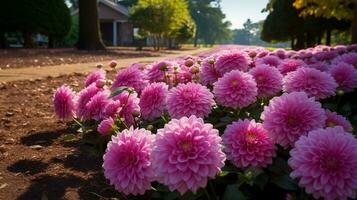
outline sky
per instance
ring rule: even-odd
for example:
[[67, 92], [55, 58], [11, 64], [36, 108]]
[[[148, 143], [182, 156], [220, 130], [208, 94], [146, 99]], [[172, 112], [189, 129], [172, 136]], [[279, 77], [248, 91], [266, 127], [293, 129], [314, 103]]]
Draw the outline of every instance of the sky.
[[269, 0], [221, 0], [221, 5], [222, 9], [226, 16], [226, 19], [230, 21], [232, 24], [232, 29], [238, 28], [242, 28], [243, 27], [243, 23], [249, 18], [253, 21], [251, 22], [256, 22], [265, 19], [268, 13], [266, 12], [261, 14], [261, 10], [265, 7]]

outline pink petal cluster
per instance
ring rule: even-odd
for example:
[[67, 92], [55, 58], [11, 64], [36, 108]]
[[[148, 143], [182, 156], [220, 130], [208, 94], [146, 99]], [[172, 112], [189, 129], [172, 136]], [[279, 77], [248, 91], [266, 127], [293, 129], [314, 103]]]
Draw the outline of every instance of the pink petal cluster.
[[282, 81], [283, 77], [280, 72], [276, 68], [268, 66], [263, 64], [264, 65], [259, 65], [251, 69], [249, 72], [253, 77], [254, 78], [257, 85], [258, 91], [258, 97], [264, 98], [265, 97], [270, 97], [277, 94], [277, 93], [281, 91], [282, 87]]
[[275, 155], [275, 147], [273, 141], [269, 138], [268, 133], [263, 127], [263, 125], [252, 120], [244, 119], [246, 120], [238, 120], [227, 126], [222, 137], [223, 139], [224, 150], [227, 156], [227, 159], [231, 161], [236, 167], [241, 168], [245, 168], [250, 166], [263, 168], [272, 163], [272, 159]]
[[144, 119], [151, 120], [161, 116], [166, 108], [166, 101], [168, 90], [168, 86], [164, 83], [151, 83], [143, 90], [141, 95], [140, 98], [139, 106], [140, 106], [141, 115]]
[[76, 108], [75, 95], [73, 91], [70, 87], [63, 85], [57, 89], [53, 96], [54, 109], [56, 114], [60, 119], [64, 119], [71, 118], [74, 114]]
[[218, 56], [216, 60], [215, 67], [217, 71], [221, 76], [230, 71], [235, 70], [247, 71], [249, 66], [250, 60], [249, 56], [246, 53], [242, 52], [228, 52], [230, 53], [225, 53]]
[[114, 129], [115, 123], [113, 119], [114, 118], [108, 117], [110, 118], [107, 118], [101, 121], [97, 128], [97, 131], [102, 135], [107, 135], [111, 133]]
[[215, 60], [213, 57], [209, 57], [205, 59], [204, 59], [202, 63], [200, 72], [199, 74], [201, 83], [204, 85], [211, 85], [218, 80], [219, 77], [221, 77], [215, 67]]
[[102, 90], [95, 94], [86, 105], [85, 107], [90, 118], [94, 119], [98, 121], [102, 119], [103, 119], [103, 113], [104, 109], [108, 103], [109, 102], [109, 98], [110, 92], [107, 90]]
[[256, 66], [259, 65], [264, 64], [269, 65], [273, 67], [278, 67], [280, 65], [281, 61], [282, 60], [278, 57], [273, 55], [268, 55], [260, 58], [258, 58], [255, 60], [255, 64]]
[[151, 82], [158, 82], [165, 81], [165, 74], [167, 74], [167, 72], [171, 72], [173, 67], [174, 63], [167, 61], [162, 61], [155, 63], [151, 65], [149, 69], [147, 74], [150, 81]]
[[234, 70], [226, 74], [216, 82], [214, 83], [213, 92], [216, 98], [218, 104], [228, 107], [235, 108], [242, 108], [248, 106], [256, 101], [256, 97], [258, 93], [257, 85], [252, 75], [238, 70]]
[[346, 132], [352, 132], [353, 128], [351, 124], [344, 116], [340, 115], [339, 116], [336, 112], [332, 112], [328, 110], [326, 110], [326, 116], [327, 118], [325, 123], [325, 127], [332, 127], [339, 126], [343, 127]]
[[354, 66], [343, 62], [335, 64], [331, 67], [329, 72], [331, 75], [336, 81], [340, 88], [346, 92], [352, 92], [356, 87], [357, 89], [357, 68], [354, 68]]
[[153, 179], [153, 173], [150, 159], [152, 151], [153, 136], [150, 131], [143, 129], [135, 129], [131, 128], [128, 130], [124, 130], [116, 136], [113, 136], [110, 142], [108, 143], [106, 151], [103, 157], [104, 163], [103, 161], [104, 175], [110, 182], [110, 184], [115, 186], [116, 190], [125, 194], [126, 195], [132, 194], [134, 195], [143, 194], [151, 188], [151, 182]]
[[180, 119], [173, 119], [161, 129], [159, 129], [154, 142], [154, 147], [152, 153], [152, 162], [155, 173], [157, 177], [158, 181], [168, 186], [171, 191], [177, 190], [182, 194], [189, 190], [193, 191], [194, 193], [200, 188], [205, 187], [209, 178], [213, 178], [220, 170], [224, 166], [225, 156], [221, 149], [221, 139], [218, 134], [218, 130], [214, 129], [211, 124], [205, 124], [203, 120], [194, 116], [190, 116], [189, 118], [183, 117]]
[[139, 101], [140, 101], [136, 92], [129, 93], [128, 91], [123, 91], [118, 95], [113, 97], [113, 100], [119, 100], [121, 105], [121, 109], [119, 113], [119, 116], [125, 119], [124, 120], [124, 121], [127, 126], [131, 126], [131, 125], [135, 124], [135, 116], [139, 116], [140, 112]]
[[285, 75], [290, 72], [295, 71], [299, 68], [304, 67], [306, 66], [305, 62], [301, 60], [293, 59], [286, 59], [282, 61], [277, 67], [282, 74]]
[[77, 116], [82, 120], [87, 120], [91, 118], [91, 116], [89, 111], [87, 108], [87, 104], [91, 99], [94, 95], [96, 95], [99, 91], [103, 91], [94, 84], [92, 84], [82, 90], [80, 92], [78, 96], [77, 107]]
[[118, 100], [113, 100], [111, 98], [105, 106], [102, 113], [103, 118], [107, 118], [109, 117], [116, 118], [119, 114], [121, 110], [121, 102]]
[[300, 68], [296, 71], [288, 74], [284, 77], [283, 82], [283, 91], [285, 92], [302, 91], [306, 93], [311, 97], [313, 96], [317, 99], [324, 99], [335, 95], [335, 92], [338, 85], [331, 75], [325, 72], [320, 71], [312, 68]]
[[105, 80], [106, 78], [106, 72], [102, 69], [98, 69], [98, 70], [91, 72], [86, 78], [85, 82], [85, 86], [87, 87], [93, 83], [94, 83], [98, 80], [102, 79]]
[[111, 90], [113, 90], [119, 87], [123, 86], [130, 87], [134, 88], [136, 92], [140, 93], [146, 86], [149, 82], [144, 74], [139, 68], [135, 67], [128, 67], [130, 68], [123, 69], [118, 72], [112, 85]]
[[291, 157], [288, 162], [292, 170], [290, 177], [299, 179], [299, 186], [304, 188], [307, 193], [312, 194], [315, 199], [322, 198], [328, 200], [356, 198], [357, 182], [357, 139], [352, 135], [346, 132], [340, 127], [334, 128], [320, 129], [310, 132], [307, 136], [303, 136], [295, 143], [295, 147], [290, 152]]
[[302, 135], [306, 135], [309, 131], [320, 128], [324, 127], [325, 122], [326, 118], [324, 109], [321, 108], [321, 104], [313, 99], [315, 98], [309, 98], [306, 93], [302, 92], [293, 92], [291, 93], [285, 93], [281, 96], [275, 97], [269, 102], [269, 106], [265, 106], [261, 116], [263, 123], [264, 128], [268, 131], [274, 142], [279, 144], [284, 147], [293, 146], [295, 141]]
[[169, 113], [172, 118], [180, 118], [184, 116], [188, 117], [192, 115], [196, 115], [198, 117], [206, 117], [210, 113], [212, 108], [214, 104], [213, 95], [205, 86], [195, 83], [190, 82], [186, 84], [180, 84], [176, 87], [170, 89], [167, 98], [167, 108]]
[[356, 69], [357, 67], [357, 53], [355, 52], [350, 52], [352, 53], [347, 53], [339, 56], [334, 59], [333, 61], [332, 59], [332, 64], [338, 64], [338, 63], [342, 62], [353, 65]]

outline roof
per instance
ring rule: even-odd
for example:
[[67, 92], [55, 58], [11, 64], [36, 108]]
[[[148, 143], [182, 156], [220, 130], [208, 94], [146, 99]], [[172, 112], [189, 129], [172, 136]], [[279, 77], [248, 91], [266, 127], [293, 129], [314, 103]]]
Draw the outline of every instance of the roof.
[[[98, 3], [102, 3], [107, 6], [111, 8], [115, 11], [120, 13], [126, 16], [129, 16], [129, 12], [128, 8], [120, 4], [114, 2], [110, 0], [98, 0]], [[76, 15], [78, 12], [78, 8], [74, 10], [71, 13], [71, 15]]]

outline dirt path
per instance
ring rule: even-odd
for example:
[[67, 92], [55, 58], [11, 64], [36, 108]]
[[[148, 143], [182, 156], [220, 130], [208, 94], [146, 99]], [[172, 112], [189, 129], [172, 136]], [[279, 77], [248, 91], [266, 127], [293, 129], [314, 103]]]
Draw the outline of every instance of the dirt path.
[[[22, 80], [27, 80], [43, 78], [48, 76], [57, 77], [63, 75], [75, 73], [81, 73], [85, 74], [93, 70], [98, 62], [89, 63], [71, 64], [53, 66], [39, 67], [28, 67], [22, 68], [4, 69], [0, 70], [0, 82], [8, 82]], [[131, 58], [121, 59], [117, 60], [119, 67], [125, 67], [133, 63], [138, 62], [145, 63], [152, 62], [158, 60], [179, 57], [189, 55], [195, 55], [203, 52], [208, 51], [208, 48], [202, 48], [198, 49], [182, 51], [176, 51], [171, 53], [164, 56], [150, 57], [145, 57]], [[103, 64], [106, 64], [110, 61], [104, 61]]]

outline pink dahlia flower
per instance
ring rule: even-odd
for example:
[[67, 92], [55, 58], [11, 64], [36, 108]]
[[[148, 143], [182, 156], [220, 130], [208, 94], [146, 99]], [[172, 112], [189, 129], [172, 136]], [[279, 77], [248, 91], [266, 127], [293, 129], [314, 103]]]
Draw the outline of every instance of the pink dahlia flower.
[[325, 123], [325, 127], [332, 127], [339, 126], [343, 127], [346, 132], [352, 132], [353, 128], [351, 124], [344, 116], [340, 115], [339, 116], [336, 112], [332, 112], [328, 110], [326, 110], [326, 116], [327, 118]]
[[151, 120], [161, 116], [166, 108], [166, 101], [168, 90], [168, 86], [164, 83], [152, 83], [147, 86], [142, 92], [140, 99], [139, 106], [140, 106], [141, 116], [145, 119]]
[[165, 74], [169, 73], [167, 72], [172, 72], [174, 63], [167, 61], [163, 61], [152, 64], [151, 66], [150, 66], [148, 71], [147, 74], [150, 81], [151, 82], [160, 82], [165, 81]]
[[269, 65], [273, 67], [278, 67], [280, 64], [281, 63], [281, 59], [279, 57], [272, 55], [268, 55], [266, 56], [261, 58], [257, 58], [255, 62], [256, 67], [258, 65], [264, 64]]
[[104, 79], [105, 81], [106, 77], [106, 73], [103, 69], [99, 69], [97, 70], [96, 70], [90, 73], [86, 78], [85, 82], [85, 86], [87, 87], [93, 83], [95, 83], [97, 80]]
[[217, 72], [222, 76], [226, 73], [232, 71], [232, 70], [236, 70], [247, 71], [249, 66], [250, 60], [249, 56], [246, 53], [242, 52], [228, 52], [230, 53], [225, 53], [217, 57], [215, 65]]
[[255, 120], [250, 121], [246, 119], [244, 120], [238, 120], [227, 126], [222, 137], [223, 139], [224, 150], [227, 156], [227, 159], [231, 161], [236, 167], [241, 168], [245, 168], [250, 166], [263, 168], [272, 163], [272, 159], [275, 155], [275, 147], [273, 141], [269, 138], [268, 133], [263, 127], [263, 125], [254, 121]]
[[100, 122], [100, 123], [97, 128], [97, 131], [102, 135], [107, 135], [113, 132], [114, 130], [115, 123], [113, 119], [114, 118], [108, 117], [110, 118], [107, 118]]
[[249, 72], [252, 75], [255, 80], [257, 84], [258, 92], [258, 97], [269, 97], [273, 96], [282, 90], [282, 81], [283, 77], [280, 72], [276, 68], [268, 66], [263, 64], [264, 65], [259, 65], [251, 69]]
[[104, 108], [104, 109], [102, 113], [103, 118], [110, 118], [108, 117], [116, 118], [119, 114], [121, 110], [121, 104], [119, 100], [114, 100], [110, 99]]
[[356, 69], [357, 67], [357, 54], [356, 52], [352, 52], [350, 53], [344, 54], [335, 58], [336, 59], [332, 60], [332, 64], [337, 64], [341, 62], [342, 62], [353, 65]]
[[291, 93], [285, 93], [281, 96], [275, 97], [269, 102], [269, 106], [265, 106], [261, 118], [264, 122], [263, 123], [264, 128], [268, 131], [274, 142], [279, 144], [284, 147], [293, 146], [294, 142], [302, 135], [306, 135], [309, 131], [320, 128], [324, 127], [325, 122], [326, 118], [324, 109], [321, 108], [321, 104], [312, 98], [308, 98], [305, 92], [293, 92]]
[[200, 72], [199, 74], [201, 83], [204, 85], [211, 85], [218, 80], [219, 77], [221, 77], [215, 67], [215, 60], [213, 57], [209, 57], [205, 59], [204, 59], [202, 63]]
[[100, 91], [103, 91], [94, 84], [92, 84], [82, 90], [80, 92], [78, 96], [77, 107], [77, 116], [83, 120], [87, 120], [91, 118], [90, 113], [87, 107], [87, 103], [91, 100], [91, 98], [95, 95]]
[[168, 186], [171, 191], [177, 190], [182, 194], [189, 190], [196, 192], [200, 187], [205, 187], [209, 178], [213, 178], [220, 170], [224, 166], [225, 156], [221, 149], [221, 139], [218, 134], [218, 130], [214, 129], [211, 124], [205, 124], [203, 120], [195, 116], [191, 116], [188, 118], [183, 116], [180, 120], [174, 119], [172, 120], [161, 129], [158, 130], [152, 153], [152, 161], [154, 170], [157, 177], [158, 181]]
[[121, 109], [119, 113], [119, 116], [125, 119], [124, 120], [124, 121], [127, 126], [131, 126], [131, 125], [135, 124], [135, 116], [141, 115], [140, 114], [139, 99], [136, 92], [130, 93], [127, 91], [123, 91], [118, 95], [113, 97], [113, 100], [117, 101], [118, 100], [119, 101], [121, 105]]
[[325, 72], [322, 72], [318, 70], [310, 68], [301, 68], [296, 71], [288, 74], [284, 77], [283, 82], [283, 91], [285, 92], [302, 91], [306, 93], [311, 97], [313, 96], [317, 99], [324, 99], [335, 95], [335, 92], [338, 85], [331, 75]]
[[108, 65], [110, 66], [108, 67], [115, 68], [116, 67], [118, 63], [117, 62], [116, 60], [111, 60]]
[[284, 75], [285, 75], [289, 72], [295, 71], [299, 68], [306, 66], [304, 62], [305, 61], [293, 59], [285, 59], [277, 66], [280, 72]]
[[206, 87], [196, 83], [188, 83], [186, 84], [180, 84], [176, 87], [170, 89], [167, 98], [167, 108], [169, 113], [172, 118], [180, 118], [184, 116], [188, 116], [195, 115], [202, 118], [208, 116], [214, 104], [213, 95]]
[[341, 62], [334, 65], [333, 64], [329, 72], [336, 81], [340, 88], [346, 92], [352, 92], [357, 86], [357, 69], [353, 67], [353, 65]]
[[153, 179], [153, 172], [150, 159], [152, 152], [153, 135], [151, 135], [151, 132], [144, 129], [133, 129], [132, 127], [128, 130], [124, 130], [116, 136], [113, 136], [110, 142], [108, 143], [106, 151], [103, 157], [104, 176], [110, 181], [110, 184], [115, 186], [115, 189], [127, 195], [132, 194], [134, 195], [143, 194], [151, 188], [151, 182]]
[[63, 85], [57, 89], [53, 96], [53, 100], [55, 112], [57, 116], [61, 119], [65, 119], [70, 118], [74, 115], [74, 113], [76, 106], [75, 99], [75, 95], [73, 91], [70, 87]]
[[216, 82], [214, 83], [213, 92], [216, 98], [218, 104], [228, 107], [235, 108], [242, 108], [248, 106], [256, 101], [256, 97], [258, 93], [257, 85], [252, 75], [238, 70], [234, 70], [226, 74]]
[[134, 88], [136, 92], [140, 93], [146, 86], [149, 82], [144, 74], [141, 70], [136, 67], [128, 67], [130, 68], [123, 69], [118, 72], [112, 85], [111, 90], [113, 90], [119, 87], [123, 86], [130, 87]]
[[315, 58], [320, 61], [329, 61], [333, 59], [338, 56], [337, 52], [333, 51], [319, 51], [314, 54], [314, 58]]
[[102, 90], [104, 91], [100, 91], [94, 95], [86, 105], [86, 108], [90, 118], [94, 119], [98, 121], [102, 119], [103, 119], [103, 113], [104, 109], [109, 102], [109, 98], [110, 92], [107, 90]]
[[285, 49], [279, 48], [277, 50], [276, 48], [273, 52], [273, 54], [280, 58], [281, 59], [285, 59], [286, 57], [286, 53], [287, 53]]
[[357, 139], [352, 135], [346, 132], [340, 127], [334, 128], [320, 129], [310, 132], [307, 136], [303, 136], [295, 143], [295, 147], [290, 152], [291, 158], [287, 161], [292, 169], [290, 176], [299, 179], [299, 186], [304, 188], [307, 193], [312, 194], [315, 199], [323, 198], [328, 200], [356, 198], [357, 182]]

